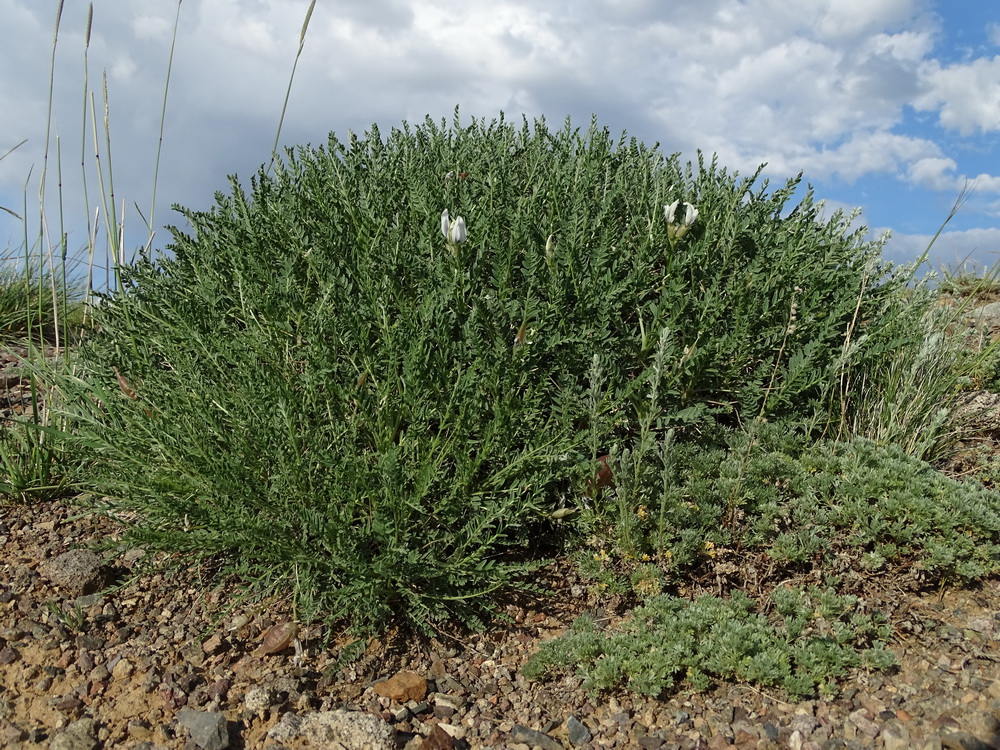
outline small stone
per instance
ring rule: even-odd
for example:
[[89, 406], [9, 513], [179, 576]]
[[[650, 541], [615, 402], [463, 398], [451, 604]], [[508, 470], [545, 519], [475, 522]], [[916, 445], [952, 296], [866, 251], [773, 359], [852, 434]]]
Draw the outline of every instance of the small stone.
[[879, 735], [880, 727], [866, 716], [866, 709], [858, 709], [849, 715], [849, 721], [863, 734], [868, 737], [873, 739]]
[[931, 723], [932, 728], [942, 733], [955, 732], [962, 730], [961, 724], [956, 719], [951, 716], [946, 714], [943, 714]]
[[264, 714], [276, 700], [277, 696], [274, 690], [268, 685], [251, 688], [244, 697], [244, 709], [250, 714], [254, 716], [259, 716]]
[[82, 672], [89, 672], [94, 668], [95, 664], [94, 658], [92, 654], [86, 651], [82, 651], [75, 662], [78, 669]]
[[227, 678], [221, 678], [212, 684], [208, 689], [208, 695], [211, 700], [223, 701], [225, 698], [232, 682]]
[[466, 705], [467, 702], [465, 698], [461, 696], [437, 692], [439, 693], [432, 694], [432, 696], [436, 705], [442, 705], [447, 706], [457, 711]]
[[791, 720], [789, 724], [790, 728], [794, 731], [799, 731], [803, 739], [808, 738], [819, 725], [819, 722], [813, 717], [806, 714], [797, 714]]
[[49, 745], [50, 750], [95, 750], [98, 745], [93, 719], [85, 718], [73, 722], [63, 731], [53, 737]]
[[881, 735], [884, 743], [885, 750], [908, 750], [911, 746], [909, 732], [903, 724], [895, 720], [891, 720], [882, 727]]
[[105, 644], [104, 640], [98, 636], [86, 634], [82, 634], [76, 637], [76, 644], [80, 649], [87, 650], [101, 650]]
[[427, 682], [421, 675], [408, 671], [401, 671], [389, 679], [375, 684], [373, 689], [377, 695], [395, 700], [401, 703], [408, 701], [421, 701], [427, 694]]
[[212, 655], [218, 653], [224, 649], [223, 634], [216, 633], [204, 642], [201, 647], [205, 655]]
[[187, 729], [193, 741], [204, 750], [223, 750], [229, 746], [230, 742], [226, 718], [221, 712], [213, 711], [202, 711], [185, 708], [179, 711], [177, 717], [179, 723]]
[[442, 719], [450, 719], [456, 714], [456, 710], [454, 707], [442, 704], [435, 704], [432, 711], [435, 717]]
[[0, 652], [0, 665], [7, 665], [17, 661], [20, 657], [19, 653], [13, 646], [5, 646]]
[[99, 592], [78, 597], [74, 600], [73, 605], [81, 609], [87, 609], [98, 604], [103, 604], [104, 598]]
[[153, 733], [148, 724], [144, 721], [132, 719], [127, 723], [127, 732], [130, 737], [139, 741], [145, 741], [153, 739]]
[[111, 671], [111, 674], [114, 680], [119, 681], [124, 680], [131, 676], [134, 670], [132, 663], [128, 659], [122, 658], [114, 665]]
[[566, 727], [568, 731], [568, 737], [571, 743], [576, 746], [583, 745], [591, 741], [592, 735], [589, 729], [572, 714], [566, 719]]
[[287, 743], [292, 740], [299, 740], [308, 747], [329, 747], [364, 748], [368, 750], [396, 750], [395, 730], [376, 716], [358, 711], [336, 710], [313, 712], [302, 716], [290, 713], [284, 715], [278, 723], [268, 731], [268, 738], [279, 743]]
[[53, 705], [54, 708], [64, 714], [71, 715], [75, 714], [83, 707], [83, 703], [77, 695], [69, 694], [64, 697], [56, 701]]
[[511, 737], [515, 742], [524, 743], [532, 748], [539, 747], [543, 750], [562, 750], [561, 744], [545, 734], [536, 730], [531, 729], [522, 725], [515, 725], [512, 730]]
[[105, 572], [100, 557], [90, 550], [75, 549], [64, 553], [43, 563], [40, 567], [43, 574], [53, 583], [69, 591], [82, 595], [94, 593], [103, 587], [105, 576]]

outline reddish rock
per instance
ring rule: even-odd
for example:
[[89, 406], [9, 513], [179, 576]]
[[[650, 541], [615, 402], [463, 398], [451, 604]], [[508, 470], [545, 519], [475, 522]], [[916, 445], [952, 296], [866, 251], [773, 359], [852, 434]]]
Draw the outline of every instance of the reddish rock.
[[401, 702], [423, 700], [427, 693], [427, 682], [421, 675], [409, 671], [401, 671], [389, 679], [375, 684], [374, 691], [377, 695]]
[[420, 750], [452, 750], [455, 746], [455, 739], [450, 735], [439, 725], [435, 725], [431, 731], [424, 739], [420, 746]]

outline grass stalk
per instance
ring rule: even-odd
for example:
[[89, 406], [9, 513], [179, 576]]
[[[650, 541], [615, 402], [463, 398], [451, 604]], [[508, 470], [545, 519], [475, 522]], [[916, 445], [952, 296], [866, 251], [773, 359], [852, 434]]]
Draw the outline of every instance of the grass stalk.
[[146, 249], [150, 250], [155, 232], [155, 210], [159, 168], [163, 142], [164, 125], [166, 116], [169, 87], [178, 28], [182, 0], [178, 0], [165, 79], [161, 111], [156, 155], [151, 192], [151, 198], [149, 219], [147, 223], [148, 237]]
[[283, 103], [275, 139], [272, 149], [271, 157], [268, 166], [267, 170], [269, 173], [277, 156], [277, 151], [284, 120], [298, 62], [303, 50], [308, 27], [316, 4], [316, 0], [311, 0], [300, 33], [300, 38], [297, 52], [294, 60]]

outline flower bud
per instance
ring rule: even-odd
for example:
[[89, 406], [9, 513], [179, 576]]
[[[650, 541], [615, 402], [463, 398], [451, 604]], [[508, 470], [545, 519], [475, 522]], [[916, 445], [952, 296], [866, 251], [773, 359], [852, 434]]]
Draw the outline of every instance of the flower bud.
[[467, 232], [465, 222], [463, 217], [459, 216], [454, 221], [451, 227], [449, 240], [457, 244], [463, 244], [467, 238]]

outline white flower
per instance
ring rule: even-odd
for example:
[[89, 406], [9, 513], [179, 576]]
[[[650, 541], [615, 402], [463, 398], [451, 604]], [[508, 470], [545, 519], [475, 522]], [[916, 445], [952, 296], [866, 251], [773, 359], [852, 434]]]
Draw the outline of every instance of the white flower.
[[467, 238], [467, 231], [464, 218], [460, 216], [451, 221], [448, 209], [445, 209], [441, 215], [441, 230], [442, 234], [449, 243], [456, 244], [461, 244], [465, 242]]
[[672, 247], [686, 234], [697, 219], [699, 214], [698, 210], [690, 202], [684, 202], [685, 212], [684, 218], [681, 224], [676, 223], [676, 218], [677, 210], [681, 203], [679, 200], [664, 206], [664, 213], [667, 224], [667, 233]]

